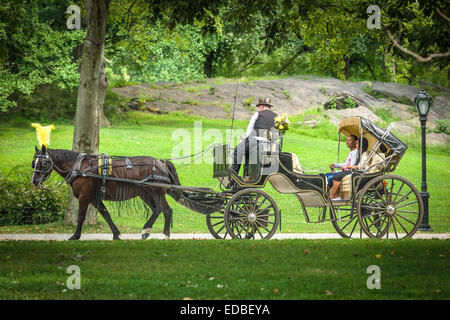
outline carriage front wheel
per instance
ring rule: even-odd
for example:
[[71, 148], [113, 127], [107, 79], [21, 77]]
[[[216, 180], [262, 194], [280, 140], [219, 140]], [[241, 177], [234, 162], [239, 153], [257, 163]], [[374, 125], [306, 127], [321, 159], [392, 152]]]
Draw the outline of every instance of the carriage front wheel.
[[224, 214], [222, 209], [220, 212], [217, 212], [206, 215], [206, 222], [208, 229], [213, 237], [216, 239], [223, 239], [230, 238], [230, 237], [224, 223]]
[[409, 181], [401, 176], [393, 175], [382, 175], [371, 180], [363, 189], [359, 198], [358, 205], [358, 220], [364, 232], [371, 238], [408, 238], [415, 234], [423, 218], [423, 203], [417, 188]]
[[227, 204], [224, 213], [224, 220], [226, 228], [232, 238], [245, 239], [270, 239], [276, 231], [280, 218], [279, 210], [273, 198], [263, 191], [258, 189], [245, 189], [234, 194]]

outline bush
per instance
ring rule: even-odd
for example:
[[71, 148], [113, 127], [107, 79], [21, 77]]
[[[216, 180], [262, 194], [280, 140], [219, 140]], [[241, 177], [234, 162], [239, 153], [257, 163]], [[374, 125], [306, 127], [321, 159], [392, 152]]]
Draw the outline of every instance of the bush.
[[66, 188], [50, 192], [39, 189], [32, 186], [29, 179], [25, 179], [25, 175], [21, 176], [16, 180], [10, 179], [0, 173], [0, 226], [7, 225], [39, 224], [50, 223], [62, 220], [64, 210], [67, 196]]
[[450, 119], [444, 119], [440, 120], [435, 120], [436, 126], [433, 131], [437, 133], [445, 133], [448, 135], [450, 135]]

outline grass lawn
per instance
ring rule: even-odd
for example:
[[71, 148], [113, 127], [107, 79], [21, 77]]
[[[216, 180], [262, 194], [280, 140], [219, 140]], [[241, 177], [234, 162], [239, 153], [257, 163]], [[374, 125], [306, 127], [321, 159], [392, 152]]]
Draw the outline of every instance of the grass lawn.
[[[197, 152], [210, 145], [216, 139], [222, 137], [222, 142], [227, 142], [226, 130], [230, 128], [231, 120], [214, 120], [190, 116], [145, 114], [136, 112], [131, 114], [129, 122], [101, 129], [100, 151], [113, 155], [149, 155], [159, 158], [172, 158]], [[442, 148], [428, 148], [427, 159], [427, 175], [430, 211], [430, 224], [435, 232], [445, 233], [450, 231], [450, 201], [448, 195], [450, 176], [449, 172], [450, 160], [449, 150]], [[307, 132], [294, 128], [286, 134], [283, 146], [284, 151], [296, 153], [306, 172], [326, 172], [328, 164], [336, 161], [337, 149], [337, 141], [329, 139], [331, 128], [320, 128], [325, 132]], [[0, 129], [0, 171], [5, 174], [12, 174], [11, 167], [15, 165], [26, 167], [31, 176], [32, 170], [30, 164], [37, 143], [34, 127], [14, 127], [3, 125]], [[274, 197], [282, 213], [281, 232], [335, 232], [330, 223], [316, 224], [306, 224], [296, 196], [279, 194], [270, 185], [264, 189]], [[188, 165], [179, 160], [175, 162], [181, 183], [188, 186], [210, 187], [219, 191], [219, 182], [212, 178], [211, 152], [202, 158], [198, 158]], [[169, 203], [174, 210], [174, 214], [172, 232], [208, 232], [203, 215], [189, 211], [168, 197]], [[405, 177], [413, 182], [420, 191], [421, 179], [421, 150], [416, 148], [409, 148], [395, 173]], [[51, 148], [72, 149], [73, 125], [57, 124], [51, 138]], [[9, 232], [73, 232], [75, 228], [55, 224], [36, 226], [0, 226], [0, 233]], [[132, 213], [113, 217], [122, 232], [139, 232], [145, 222], [145, 216], [139, 213]], [[100, 216], [100, 225], [85, 228], [83, 232], [111, 232]], [[235, 121], [234, 126], [238, 130], [236, 139], [232, 139], [232, 145], [236, 145], [239, 136], [243, 133], [247, 125], [246, 121]], [[155, 224], [154, 231], [161, 232], [164, 218], [160, 217]], [[341, 148], [341, 162], [345, 157], [347, 150], [343, 142]], [[194, 121], [201, 121], [201, 129], [195, 132]]]
[[[0, 299], [181, 299], [185, 298], [200, 299], [450, 299], [450, 281], [445, 272], [450, 266], [450, 249], [448, 240], [415, 240], [395, 241], [349, 240], [216, 241], [212, 240], [150, 240], [146, 241], [104, 241], [60, 242], [0, 241]], [[81, 285], [80, 290], [67, 290], [66, 283], [69, 275], [66, 271], [71, 264], [80, 267]], [[380, 267], [380, 289], [368, 290], [367, 281], [372, 274], [366, 271], [371, 264]]]

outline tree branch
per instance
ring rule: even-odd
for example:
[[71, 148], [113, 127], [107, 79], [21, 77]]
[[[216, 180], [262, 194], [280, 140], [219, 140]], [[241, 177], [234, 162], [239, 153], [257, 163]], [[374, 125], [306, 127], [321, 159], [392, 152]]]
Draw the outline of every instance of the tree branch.
[[450, 56], [450, 50], [444, 53], [433, 53], [429, 55], [429, 56], [425, 58], [407, 49], [400, 45], [396, 39], [393, 36], [389, 30], [387, 30], [387, 34], [390, 40], [392, 41], [393, 45], [403, 52], [409, 55], [414, 57], [419, 62], [428, 62], [432, 60], [434, 58], [438, 58]]
[[436, 10], [440, 16], [444, 18], [446, 21], [450, 23], [450, 18], [446, 16], [446, 15], [442, 13], [438, 7], [436, 7]]

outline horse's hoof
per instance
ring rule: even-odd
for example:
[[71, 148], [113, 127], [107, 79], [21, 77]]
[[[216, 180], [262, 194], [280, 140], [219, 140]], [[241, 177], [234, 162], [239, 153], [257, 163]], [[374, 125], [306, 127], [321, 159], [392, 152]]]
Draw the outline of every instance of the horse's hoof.
[[80, 236], [76, 235], [71, 236], [68, 240], [79, 240], [80, 238]]
[[114, 235], [113, 238], [113, 240], [121, 240], [119, 236], [120, 235]]
[[169, 240], [170, 239], [170, 235], [163, 235], [165, 236], [165, 240]]
[[142, 233], [142, 238], [143, 240], [147, 239], [150, 235], [150, 233], [144, 233], [143, 235]]

